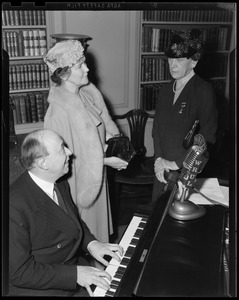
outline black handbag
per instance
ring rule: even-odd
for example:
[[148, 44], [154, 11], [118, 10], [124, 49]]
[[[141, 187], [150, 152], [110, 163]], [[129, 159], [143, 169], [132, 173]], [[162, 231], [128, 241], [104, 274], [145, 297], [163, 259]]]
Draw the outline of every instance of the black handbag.
[[188, 132], [183, 141], [183, 146], [186, 150], [187, 149], [193, 145], [194, 137], [197, 133], [198, 135], [199, 129], [199, 120], [196, 120], [193, 125], [190, 131]]
[[136, 152], [133, 146], [128, 137], [121, 134], [118, 135], [107, 140], [106, 143], [108, 146], [106, 152], [106, 157], [108, 157], [115, 156], [128, 162], [136, 155]]

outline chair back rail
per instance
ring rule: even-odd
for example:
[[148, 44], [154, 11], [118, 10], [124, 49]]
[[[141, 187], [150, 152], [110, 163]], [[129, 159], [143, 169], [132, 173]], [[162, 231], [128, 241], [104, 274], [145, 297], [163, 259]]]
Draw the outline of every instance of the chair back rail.
[[143, 157], [144, 157], [147, 151], [144, 143], [145, 133], [145, 129], [148, 118], [154, 118], [154, 115], [147, 112], [141, 109], [133, 109], [122, 115], [115, 115], [113, 116], [113, 120], [122, 119], [127, 119], [130, 131], [130, 138], [133, 145], [138, 156]]

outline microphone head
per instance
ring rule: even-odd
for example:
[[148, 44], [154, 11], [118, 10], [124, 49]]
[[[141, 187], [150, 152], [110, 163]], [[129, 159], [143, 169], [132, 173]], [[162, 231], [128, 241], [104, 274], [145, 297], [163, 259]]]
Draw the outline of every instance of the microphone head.
[[186, 157], [186, 158], [183, 163], [184, 168], [188, 169], [190, 171], [193, 166], [193, 165], [197, 159], [198, 158], [206, 151], [206, 143], [204, 138], [201, 134], [197, 134], [194, 138], [194, 144]]

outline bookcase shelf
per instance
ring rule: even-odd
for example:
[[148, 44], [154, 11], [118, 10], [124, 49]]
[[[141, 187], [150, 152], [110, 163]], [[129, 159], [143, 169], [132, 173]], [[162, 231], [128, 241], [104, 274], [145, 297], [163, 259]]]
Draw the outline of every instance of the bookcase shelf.
[[19, 56], [15, 57], [9, 57], [9, 60], [12, 61], [17, 61], [21, 60], [19, 61], [30, 60], [42, 60], [42, 56]]
[[14, 90], [10, 90], [9, 93], [12, 94], [24, 93], [31, 92], [35, 92], [39, 91], [39, 92], [43, 91], [47, 91], [50, 89], [48, 88], [35, 88], [33, 89], [26, 89]]
[[43, 10], [2, 10], [2, 48], [7, 51], [9, 58], [9, 104], [12, 111], [14, 129], [16, 134], [22, 134], [27, 133], [35, 129], [43, 128], [44, 117], [48, 105], [47, 98], [50, 83], [49, 76], [49, 71], [42, 58], [43, 53], [47, 50], [47, 34], [49, 36], [47, 22], [47, 12]]
[[7, 26], [2, 26], [2, 30], [6, 30], [6, 29], [10, 30], [17, 29], [39, 29], [44, 28], [42, 29], [46, 28], [46, 25], [11, 25]]
[[231, 36], [233, 28], [233, 12], [229, 10], [217, 6], [217, 4], [200, 4], [199, 2], [194, 4], [190, 3], [176, 4], [167, 3], [157, 5], [157, 10], [146, 10], [140, 12], [139, 41], [139, 62], [140, 66], [139, 81], [139, 107], [148, 111], [154, 111], [159, 91], [162, 86], [172, 80], [168, 66], [167, 58], [164, 52], [171, 39], [175, 31], [186, 30], [196, 28], [201, 30], [203, 42], [205, 46], [205, 54], [201, 59], [195, 70], [198, 75], [212, 83], [216, 93], [220, 99], [226, 92], [226, 86], [230, 48]]
[[37, 122], [35, 123], [18, 124], [15, 125], [15, 130], [16, 134], [26, 134], [34, 130], [41, 129], [44, 127], [44, 123], [42, 122]]

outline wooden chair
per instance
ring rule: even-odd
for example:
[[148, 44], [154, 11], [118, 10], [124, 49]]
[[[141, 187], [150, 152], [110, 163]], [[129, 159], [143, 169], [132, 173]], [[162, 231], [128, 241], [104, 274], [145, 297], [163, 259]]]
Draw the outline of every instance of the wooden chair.
[[114, 208], [117, 214], [120, 197], [121, 198], [128, 198], [151, 197], [152, 187], [150, 187], [144, 192], [139, 188], [148, 185], [153, 185], [154, 179], [154, 156], [147, 157], [146, 154], [147, 150], [144, 143], [146, 122], [150, 118], [154, 118], [154, 114], [150, 114], [145, 111], [141, 109], [133, 109], [122, 115], [117, 115], [113, 116], [113, 121], [126, 119], [128, 123], [130, 135], [129, 137], [134, 147], [137, 154], [130, 162], [126, 170], [120, 170], [122, 171], [115, 170], [114, 173], [113, 180], [111, 177], [111, 180], [113, 187]]

